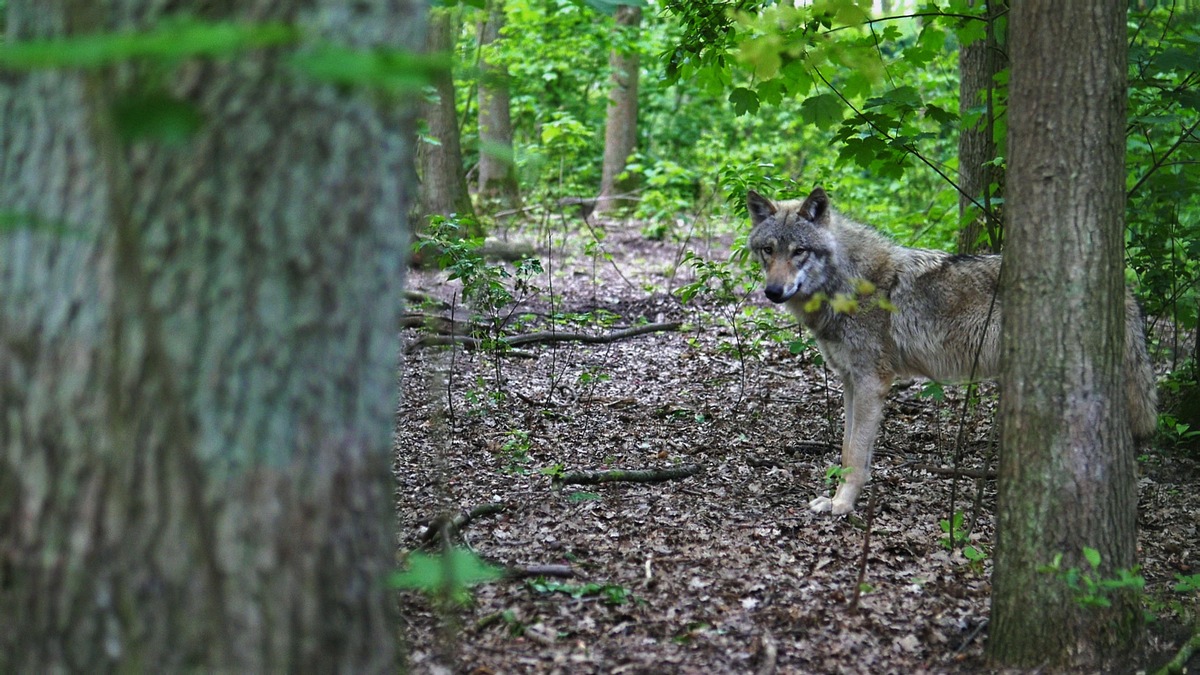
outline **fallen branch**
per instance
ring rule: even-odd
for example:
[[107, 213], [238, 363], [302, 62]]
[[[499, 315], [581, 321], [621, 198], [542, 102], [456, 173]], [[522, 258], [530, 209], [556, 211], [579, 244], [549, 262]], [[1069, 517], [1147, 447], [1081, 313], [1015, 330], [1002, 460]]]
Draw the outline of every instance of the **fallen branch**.
[[1200, 650], [1200, 631], [1197, 631], [1181, 648], [1174, 658], [1154, 674], [1157, 675], [1178, 675], [1185, 672], [1188, 664], [1194, 654]]
[[818, 441], [795, 441], [788, 444], [787, 450], [794, 453], [803, 451], [814, 453], [835, 452], [840, 451], [840, 448], [832, 444]]
[[570, 484], [583, 484], [590, 485], [611, 482], [639, 482], [643, 483], [660, 482], [688, 477], [699, 473], [700, 465], [693, 464], [661, 469], [635, 470], [614, 470], [575, 472], [556, 476], [553, 480], [555, 485]]
[[[501, 337], [496, 340], [511, 348], [523, 345], [565, 342], [579, 342], [591, 344], [605, 344], [650, 333], [678, 330], [682, 324], [678, 322], [666, 322], [641, 325], [600, 335], [551, 331], [545, 331], [519, 335]], [[480, 349], [485, 341], [481, 339], [458, 334], [452, 335], [437, 335], [423, 336], [408, 345], [405, 351], [410, 352], [423, 347], [440, 346], [458, 344], [467, 349]]]
[[506, 509], [506, 503], [488, 503], [476, 507], [468, 511], [463, 511], [452, 517], [446, 514], [436, 517], [421, 536], [421, 545], [428, 546], [440, 543], [457, 536], [470, 523], [474, 520], [485, 516], [498, 514]]
[[464, 335], [474, 332], [474, 326], [468, 322], [460, 320], [452, 320], [446, 317], [421, 313], [411, 312], [402, 315], [399, 322], [399, 328], [420, 328], [433, 331], [439, 334], [445, 335], [449, 334]]
[[990, 471], [979, 469], [965, 469], [961, 468], [957, 469], [928, 464], [911, 464], [910, 468], [917, 470], [925, 471], [937, 475], [970, 478], [996, 479], [998, 474], [994, 471]]
[[759, 468], [782, 468], [782, 465], [777, 461], [770, 459], [762, 458], [752, 455], [746, 455], [746, 462], [748, 466]]
[[430, 295], [416, 291], [407, 289], [401, 292], [403, 298], [409, 305], [424, 305], [437, 307], [441, 309], [448, 309], [450, 305], [443, 301]]
[[575, 571], [570, 565], [556, 564], [545, 564], [543, 565], [532, 565], [520, 567], [507, 567], [505, 570], [505, 577], [509, 579], [521, 579], [537, 577], [575, 578]]

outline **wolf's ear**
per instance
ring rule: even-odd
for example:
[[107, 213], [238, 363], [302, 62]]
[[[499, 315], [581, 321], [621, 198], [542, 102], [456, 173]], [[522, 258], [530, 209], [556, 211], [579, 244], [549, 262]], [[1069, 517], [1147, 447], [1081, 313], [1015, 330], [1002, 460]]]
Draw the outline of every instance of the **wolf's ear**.
[[800, 214], [806, 219], [814, 223], [821, 224], [829, 223], [829, 200], [828, 196], [821, 186], [816, 186], [800, 207]]
[[757, 225], [775, 213], [777, 209], [774, 203], [752, 190], [747, 192], [747, 203], [748, 211], [751, 217], [753, 225]]

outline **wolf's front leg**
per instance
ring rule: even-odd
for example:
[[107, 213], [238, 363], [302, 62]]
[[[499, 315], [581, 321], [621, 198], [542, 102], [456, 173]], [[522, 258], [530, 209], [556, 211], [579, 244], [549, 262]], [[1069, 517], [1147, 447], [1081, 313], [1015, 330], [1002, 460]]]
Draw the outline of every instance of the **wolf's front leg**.
[[849, 377], [844, 379], [845, 416], [846, 420], [842, 446], [842, 461], [843, 475], [833, 499], [822, 496], [810, 502], [810, 509], [816, 512], [829, 512], [835, 515], [843, 515], [853, 510], [857, 499], [869, 478], [869, 467], [873, 447], [883, 415], [884, 402], [891, 383], [891, 377], [876, 376], [856, 379], [853, 383]]

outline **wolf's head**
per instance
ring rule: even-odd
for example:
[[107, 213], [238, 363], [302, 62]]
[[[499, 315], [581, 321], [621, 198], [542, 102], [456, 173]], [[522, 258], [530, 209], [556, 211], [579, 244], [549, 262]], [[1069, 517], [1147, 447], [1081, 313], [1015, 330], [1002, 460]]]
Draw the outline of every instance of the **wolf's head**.
[[749, 239], [749, 247], [752, 253], [762, 264], [765, 272], [765, 296], [774, 303], [783, 303], [794, 297], [806, 300], [825, 288], [830, 279], [834, 239], [829, 230], [830, 218], [829, 199], [822, 187], [816, 187], [805, 200], [773, 202], [751, 190], [747, 195], [747, 203], [753, 226]]

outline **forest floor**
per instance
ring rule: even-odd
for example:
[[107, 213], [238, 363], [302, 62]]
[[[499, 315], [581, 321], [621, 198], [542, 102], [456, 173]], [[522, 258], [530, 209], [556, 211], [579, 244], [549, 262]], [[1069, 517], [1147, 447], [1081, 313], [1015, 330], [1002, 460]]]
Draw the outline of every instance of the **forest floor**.
[[[637, 223], [604, 222], [603, 251], [586, 228], [555, 236], [553, 251], [537, 247], [546, 273], [528, 280], [542, 289], [501, 314], [526, 323], [514, 332], [548, 331], [551, 313], [574, 313], [580, 325], [554, 328], [598, 335], [647, 322], [680, 322], [682, 327], [595, 345], [564, 342], [527, 346], [503, 357], [490, 350], [416, 348], [402, 358], [403, 391], [397, 435], [397, 474], [402, 550], [417, 550], [434, 518], [492, 504], [503, 509], [468, 523], [458, 541], [486, 560], [516, 570], [541, 565], [569, 566], [574, 577], [515, 577], [475, 586], [471, 603], [447, 611], [417, 591], [401, 594], [410, 667], [416, 673], [950, 673], [983, 671], [994, 535], [994, 393], [964, 407], [965, 389], [947, 386], [941, 398], [920, 383], [899, 383], [891, 394], [874, 459], [872, 481], [853, 515], [838, 518], [808, 512], [807, 502], [827, 488], [826, 470], [840, 461], [841, 385], [811, 349], [792, 355], [788, 340], [772, 340], [737, 307], [701, 295], [685, 305], [673, 291], [695, 279], [694, 268], [678, 264], [685, 246], [707, 260], [727, 260], [732, 236], [692, 237], [687, 243], [647, 240]], [[1138, 668], [1157, 668], [1186, 640], [1199, 603], [1197, 594], [1172, 591], [1177, 576], [1200, 573], [1200, 465], [1174, 453], [1150, 449], [1139, 464], [1139, 556], [1149, 610], [1159, 618], [1149, 624]], [[651, 483], [555, 484], [550, 473], [612, 469], [658, 469], [692, 465], [700, 469], [694, 476]], [[413, 271], [408, 287], [453, 304], [462, 286], [442, 272]], [[944, 524], [952, 511], [963, 512], [969, 548], [948, 546]], [[951, 468], [966, 408], [957, 478]], [[748, 306], [769, 306], [757, 291], [743, 299]], [[402, 341], [409, 346], [424, 333], [406, 328]], [[793, 320], [780, 313], [771, 319], [785, 329]], [[449, 317], [445, 307], [421, 310]]]

